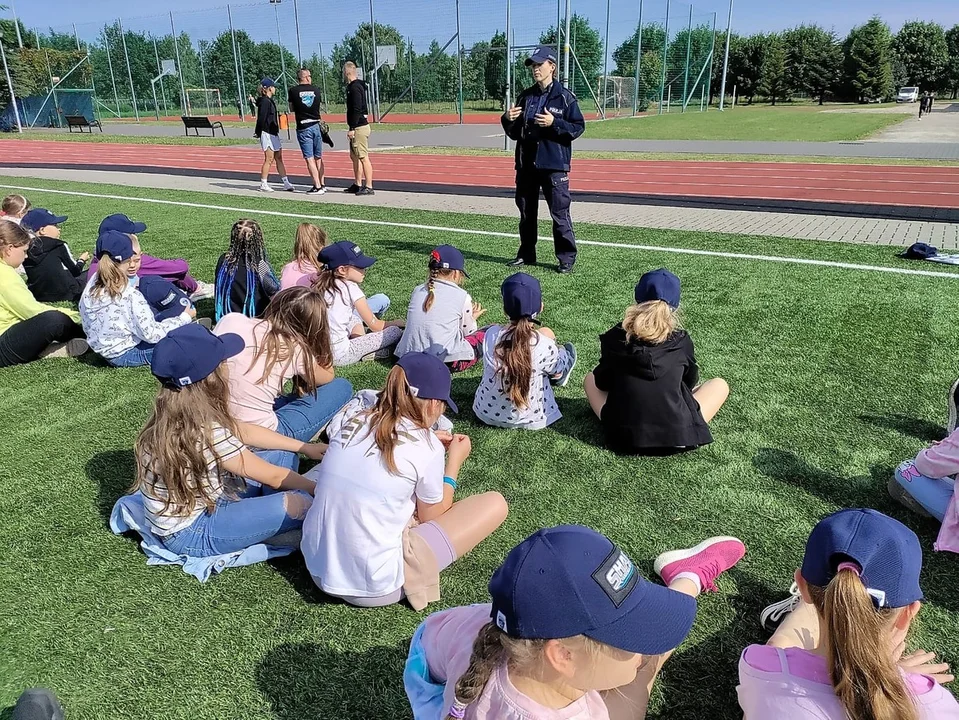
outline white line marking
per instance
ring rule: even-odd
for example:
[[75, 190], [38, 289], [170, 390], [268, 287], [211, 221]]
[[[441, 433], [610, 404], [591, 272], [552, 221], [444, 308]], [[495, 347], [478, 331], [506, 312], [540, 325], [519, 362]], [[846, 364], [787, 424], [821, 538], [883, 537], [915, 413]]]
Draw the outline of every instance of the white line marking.
[[[502, 232], [375, 220], [284, 212], [147, 198], [0, 184], [0, 188], [30, 192], [47, 193], [112, 200], [135, 201], [155, 204], [292, 218], [441, 232], [447, 233], [517, 239], [519, 235]], [[959, 273], [938, 272], [905, 268], [888, 267], [779, 256], [770, 256], [694, 249], [581, 240], [576, 241], [580, 245], [661, 252], [733, 259], [773, 262], [927, 277], [959, 279]], [[552, 237], [538, 236], [538, 240], [551, 241]]]

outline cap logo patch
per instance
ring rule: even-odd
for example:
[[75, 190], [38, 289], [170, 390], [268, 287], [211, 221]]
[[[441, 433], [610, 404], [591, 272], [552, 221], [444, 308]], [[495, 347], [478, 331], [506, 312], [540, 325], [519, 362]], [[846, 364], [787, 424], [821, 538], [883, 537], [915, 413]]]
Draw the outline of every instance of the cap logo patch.
[[176, 298], [176, 293], [171, 291], [163, 300], [161, 300], [159, 304], [164, 307], [170, 305]]
[[867, 593], [873, 600], [877, 608], [882, 608], [886, 606], [886, 592], [884, 591], [866, 587]]
[[359, 246], [354, 245], [352, 248], [352, 252], [356, 255], [359, 255], [361, 252], [361, 248], [360, 250]]
[[617, 608], [623, 604], [638, 582], [638, 574], [633, 563], [626, 554], [614, 546], [610, 553], [592, 576]]
[[188, 307], [190, 305], [190, 301], [189, 299], [185, 297], [181, 297], [180, 301], [180, 305], [184, 307]]
[[192, 378], [189, 376], [185, 376], [178, 379], [178, 383], [182, 386], [186, 386], [187, 385], [192, 384]]
[[496, 624], [498, 628], [504, 632], [508, 632], [507, 619], [502, 611], [497, 611], [496, 618]]
[[415, 386], [409, 385], [410, 392], [414, 397], [418, 397], [419, 389], [419, 388]]

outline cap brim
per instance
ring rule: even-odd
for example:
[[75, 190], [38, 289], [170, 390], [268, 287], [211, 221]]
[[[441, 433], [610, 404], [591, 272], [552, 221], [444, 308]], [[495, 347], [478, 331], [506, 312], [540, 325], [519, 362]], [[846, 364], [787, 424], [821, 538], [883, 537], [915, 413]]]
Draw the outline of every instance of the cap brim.
[[224, 350], [224, 360], [235, 356], [242, 352], [245, 348], [245, 341], [240, 335], [233, 333], [227, 333], [218, 336], [223, 344]]
[[159, 322], [176, 317], [184, 312], [186, 308], [178, 304], [169, 308], [155, 313], [155, 319]]
[[68, 219], [68, 216], [53, 216], [50, 220], [49, 224], [58, 225], [64, 222]]
[[458, 407], [454, 401], [449, 397], [448, 397], [443, 400], [447, 405], [454, 413], [458, 413]]
[[642, 594], [629, 610], [614, 622], [601, 628], [586, 631], [582, 634], [623, 651], [647, 655], [661, 654], [676, 648], [685, 640], [691, 630], [696, 616], [697, 604], [694, 598], [641, 578], [633, 592]]
[[356, 267], [363, 269], [369, 268], [376, 262], [376, 258], [368, 256], [363, 255], [355, 258], [350, 264]]
[[146, 224], [141, 222], [132, 222], [133, 228], [130, 232], [132, 234], [139, 234], [145, 231], [147, 228]]

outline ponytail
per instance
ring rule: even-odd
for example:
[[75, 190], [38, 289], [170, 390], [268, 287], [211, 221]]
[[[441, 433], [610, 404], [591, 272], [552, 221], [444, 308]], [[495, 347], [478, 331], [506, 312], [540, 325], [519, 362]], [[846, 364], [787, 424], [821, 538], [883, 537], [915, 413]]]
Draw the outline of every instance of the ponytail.
[[119, 263], [113, 260], [108, 254], [104, 254], [99, 261], [94, 282], [91, 288], [91, 295], [97, 297], [105, 292], [111, 299], [119, 298], [129, 285], [129, 277]]
[[435, 297], [434, 284], [436, 279], [441, 279], [460, 284], [463, 276], [461, 271], [435, 267], [431, 266], [426, 284], [427, 295], [423, 304], [423, 311], [428, 313], [433, 304]]
[[335, 270], [331, 270], [327, 265], [321, 263], [313, 280], [312, 288], [323, 296], [324, 300], [328, 302], [335, 292], [342, 298], [342, 288], [339, 282], [339, 278], [336, 274]]
[[826, 588], [810, 587], [813, 602], [826, 629], [827, 660], [834, 689], [849, 720], [919, 720], [919, 712], [898, 666], [893, 660], [887, 646], [890, 625], [901, 609], [877, 609], [854, 567], [847, 567], [839, 570]]
[[374, 434], [374, 441], [383, 456], [384, 465], [391, 474], [398, 474], [398, 468], [395, 461], [394, 452], [399, 442], [398, 426], [403, 419], [409, 419], [419, 427], [428, 428], [427, 413], [428, 401], [416, 398], [412, 393], [404, 369], [396, 364], [389, 372], [384, 389], [380, 392], [377, 401], [368, 416], [368, 423]]
[[528, 407], [533, 368], [533, 351], [532, 344], [537, 334], [532, 320], [526, 316], [514, 321], [502, 334], [496, 345], [495, 354], [498, 361], [498, 372], [504, 390], [508, 393], [511, 401], [517, 408], [522, 409]]

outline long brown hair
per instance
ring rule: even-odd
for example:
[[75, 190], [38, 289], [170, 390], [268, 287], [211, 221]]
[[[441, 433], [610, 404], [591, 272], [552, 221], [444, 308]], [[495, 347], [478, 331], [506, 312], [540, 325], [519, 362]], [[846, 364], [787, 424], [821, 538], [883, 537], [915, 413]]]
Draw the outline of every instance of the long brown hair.
[[259, 382], [264, 382], [278, 363], [290, 364], [297, 351], [302, 355], [305, 372], [297, 386], [300, 395], [316, 391], [315, 366], [331, 367], [333, 362], [327, 318], [327, 307], [322, 295], [313, 289], [300, 286], [296, 286], [278, 292], [264, 310], [262, 319], [270, 324], [261, 341], [250, 365], [251, 369], [260, 358], [264, 358], [264, 370]]
[[632, 305], [626, 309], [622, 327], [626, 333], [627, 342], [637, 339], [652, 344], [659, 344], [666, 341], [675, 332], [681, 328], [678, 311], [661, 300], [653, 300]]
[[112, 299], [118, 298], [129, 285], [129, 278], [122, 266], [106, 254], [100, 258], [94, 282], [91, 288], [92, 296], [98, 296], [105, 292]]
[[423, 304], [423, 311], [428, 313], [431, 308], [435, 299], [434, 288], [434, 283], [436, 279], [448, 280], [458, 285], [462, 282], [463, 275], [462, 271], [443, 268], [430, 268], [426, 285], [427, 289], [427, 295]]
[[300, 223], [297, 228], [294, 245], [293, 260], [302, 268], [304, 262], [316, 267], [319, 263], [318, 256], [320, 251], [327, 245], [327, 233], [321, 228], [310, 223]]
[[24, 196], [17, 194], [12, 194], [4, 197], [0, 210], [4, 216], [13, 216], [18, 218], [22, 217], [25, 213], [31, 209], [31, 203]]
[[15, 223], [5, 221], [0, 223], [0, 249], [7, 247], [20, 247], [30, 244], [31, 240], [31, 236], [26, 229]]
[[[137, 458], [137, 480], [131, 491], [139, 489], [150, 493], [153, 485], [147, 475], [151, 474], [166, 487], [163, 514], [178, 517], [189, 515], [199, 503], [210, 513], [215, 507], [217, 498], [210, 495], [208, 485], [198, 480], [208, 474], [208, 461], [205, 451], [214, 449], [214, 426], [223, 427], [233, 434], [237, 434], [237, 427], [228, 410], [229, 395], [225, 365], [221, 364], [213, 373], [199, 382], [177, 389], [161, 387], [156, 398], [153, 412], [141, 431], [135, 444], [135, 454]], [[218, 464], [216, 471], [220, 480], [225, 476]], [[234, 494], [236, 488], [227, 487], [227, 493]]]
[[368, 425], [374, 433], [374, 441], [382, 455], [384, 464], [390, 473], [395, 474], [399, 471], [394, 458], [394, 452], [399, 440], [398, 426], [403, 419], [411, 420], [417, 427], [429, 428], [427, 414], [430, 401], [417, 398], [412, 394], [406, 374], [402, 367], [396, 365], [389, 371], [384, 389], [380, 392], [376, 403], [368, 415]]
[[897, 664], [893, 660], [887, 647], [891, 626], [901, 609], [877, 609], [859, 576], [851, 569], [841, 569], [825, 588], [808, 586], [814, 605], [827, 631], [825, 640], [831, 680], [841, 704], [850, 720], [918, 720], [919, 712]]
[[343, 295], [343, 278], [337, 274], [336, 270], [333, 270], [324, 264], [320, 264], [312, 285], [312, 289], [320, 293], [323, 298], [332, 297], [333, 293], [338, 293], [342, 299]]
[[538, 337], [534, 324], [530, 318], [524, 317], [510, 323], [500, 336], [495, 348], [495, 356], [498, 362], [497, 372], [504, 389], [509, 395], [511, 401], [516, 407], [521, 409], [528, 406], [533, 369], [533, 341]]

